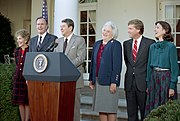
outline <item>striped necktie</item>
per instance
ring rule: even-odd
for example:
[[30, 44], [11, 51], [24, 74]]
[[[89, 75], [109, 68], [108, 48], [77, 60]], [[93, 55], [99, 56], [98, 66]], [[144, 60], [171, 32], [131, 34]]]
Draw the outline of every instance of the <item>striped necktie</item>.
[[136, 61], [137, 51], [137, 40], [134, 41], [133, 50], [133, 57], [134, 63]]
[[42, 37], [41, 35], [38, 43], [38, 51], [39, 51], [42, 45]]

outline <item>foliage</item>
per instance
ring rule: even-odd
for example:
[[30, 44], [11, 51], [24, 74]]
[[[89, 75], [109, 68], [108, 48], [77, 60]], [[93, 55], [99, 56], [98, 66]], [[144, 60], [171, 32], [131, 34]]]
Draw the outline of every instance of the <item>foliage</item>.
[[15, 43], [14, 38], [11, 34], [11, 23], [9, 19], [5, 17], [0, 13], [0, 39], [1, 37], [0, 44], [0, 62], [3, 63], [4, 63], [4, 56], [5, 54], [9, 54], [10, 58], [11, 57], [13, 56], [13, 52], [16, 46]]
[[151, 112], [144, 121], [180, 121], [180, 99], [172, 101], [168, 101], [165, 105], [160, 106], [156, 109], [152, 110]]
[[12, 105], [11, 101], [12, 93], [12, 76], [14, 72], [15, 68], [15, 64], [7, 65], [9, 64], [0, 64], [0, 121], [20, 121], [20, 118], [18, 106]]

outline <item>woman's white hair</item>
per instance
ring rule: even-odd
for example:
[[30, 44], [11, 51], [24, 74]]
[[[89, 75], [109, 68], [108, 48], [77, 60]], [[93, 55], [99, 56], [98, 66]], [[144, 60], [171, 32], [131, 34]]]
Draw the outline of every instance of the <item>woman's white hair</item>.
[[115, 24], [111, 21], [106, 22], [103, 26], [102, 31], [103, 31], [106, 26], [108, 26], [112, 28], [113, 39], [117, 39], [118, 35], [118, 29]]

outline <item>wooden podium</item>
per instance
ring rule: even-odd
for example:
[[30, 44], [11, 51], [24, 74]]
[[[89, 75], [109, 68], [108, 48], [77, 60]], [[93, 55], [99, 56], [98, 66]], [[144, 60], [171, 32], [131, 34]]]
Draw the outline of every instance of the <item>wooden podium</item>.
[[73, 121], [74, 111], [75, 94], [76, 86], [76, 80], [80, 77], [80, 73], [67, 57], [62, 53], [58, 52], [28, 52], [26, 56], [26, 60], [25, 62], [23, 74], [28, 84], [28, 92], [31, 120], [32, 121]]

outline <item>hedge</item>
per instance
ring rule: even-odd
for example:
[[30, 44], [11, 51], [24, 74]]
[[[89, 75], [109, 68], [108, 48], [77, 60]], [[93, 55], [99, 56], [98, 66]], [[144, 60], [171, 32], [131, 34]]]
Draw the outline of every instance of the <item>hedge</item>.
[[180, 99], [177, 100], [169, 101], [165, 104], [161, 106], [160, 105], [157, 109], [153, 109], [151, 112], [144, 121], [180, 121]]
[[[20, 117], [19, 110], [18, 106], [12, 105], [11, 101], [12, 95], [12, 77], [15, 69], [15, 65], [13, 64], [7, 65], [9, 64], [1, 64], [0, 62], [0, 121], [20, 121]], [[180, 99], [176, 100], [167, 102], [165, 105], [160, 106], [156, 109], [152, 110], [150, 114], [143, 120], [146, 121], [180, 121]]]
[[20, 118], [19, 109], [17, 105], [13, 105], [11, 102], [12, 96], [12, 77], [15, 69], [15, 65], [13, 64], [7, 65], [9, 64], [1, 64], [0, 62], [0, 121], [20, 121]]

